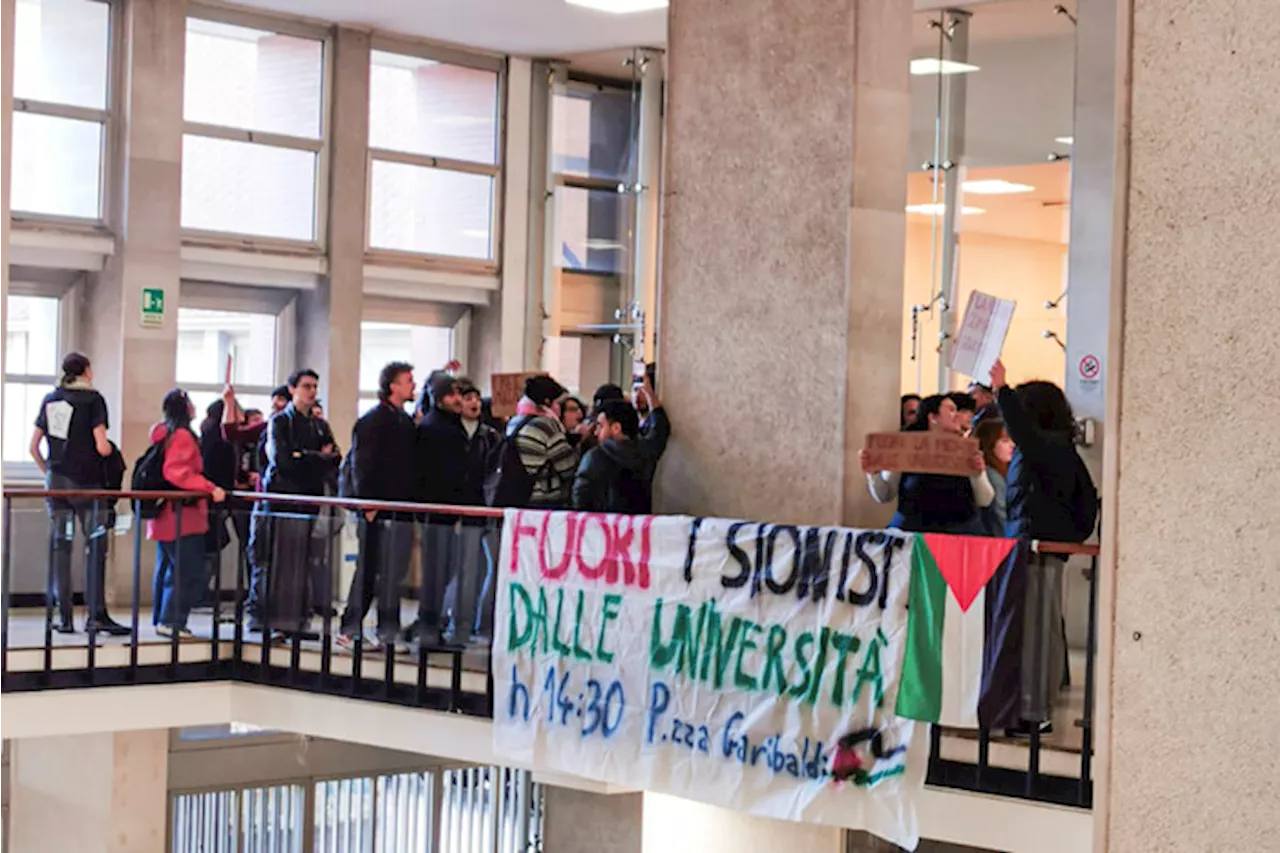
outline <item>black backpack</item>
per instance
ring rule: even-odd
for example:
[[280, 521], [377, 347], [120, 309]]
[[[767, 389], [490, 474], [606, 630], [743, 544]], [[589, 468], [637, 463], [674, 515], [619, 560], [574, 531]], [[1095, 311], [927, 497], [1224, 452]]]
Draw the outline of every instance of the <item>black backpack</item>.
[[[150, 492], [177, 491], [165, 478], [163, 472], [165, 452], [170, 436], [166, 436], [163, 440], [153, 443], [134, 465], [131, 481], [131, 490], [137, 492]], [[155, 519], [161, 514], [167, 501], [157, 498], [139, 498], [137, 502], [139, 516], [144, 519]]]
[[530, 473], [522, 462], [517, 441], [518, 433], [532, 420], [533, 416], [526, 415], [513, 422], [513, 427], [492, 450], [489, 457], [483, 487], [485, 501], [488, 506], [497, 508], [528, 507], [537, 479], [544, 476], [550, 463], [550, 459], [534, 473]]
[[1099, 509], [1099, 495], [1086, 466], [1078, 453], [1074, 453], [1076, 471], [1074, 491], [1072, 497], [1072, 524], [1076, 542], [1084, 542], [1093, 534], [1097, 524]]

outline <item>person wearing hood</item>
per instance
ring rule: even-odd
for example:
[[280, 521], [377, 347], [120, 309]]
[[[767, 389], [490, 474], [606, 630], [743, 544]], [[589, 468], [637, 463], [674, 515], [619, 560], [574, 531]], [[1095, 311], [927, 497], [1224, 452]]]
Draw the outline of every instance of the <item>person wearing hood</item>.
[[553, 378], [542, 374], [526, 379], [523, 397], [518, 405], [518, 415], [507, 426], [507, 436], [515, 440], [524, 468], [533, 479], [533, 487], [528, 508], [547, 510], [565, 508], [570, 504], [572, 487], [579, 461], [578, 454], [568, 441], [560, 419], [557, 401], [568, 392]]
[[608, 400], [601, 405], [598, 420], [600, 443], [585, 455], [577, 471], [572, 490], [573, 508], [584, 511], [626, 514], [650, 514], [652, 505], [648, 473], [650, 463], [639, 443], [639, 414], [633, 406], [622, 400]]
[[[70, 352], [63, 358], [60, 384], [41, 401], [30, 445], [30, 455], [46, 478], [46, 487], [51, 490], [98, 489], [105, 488], [104, 461], [113, 454], [107, 435], [109, 413], [103, 396], [93, 388], [91, 362], [83, 353]], [[115, 635], [128, 635], [131, 629], [114, 622], [107, 614], [104, 591], [110, 507], [106, 502], [89, 499], [51, 499], [47, 501], [51, 525], [52, 572], [60, 622], [54, 628], [61, 633], [74, 632], [71, 569], [71, 555], [77, 518], [86, 541], [85, 596], [88, 612], [85, 631], [99, 631]], [[47, 457], [41, 446], [47, 445]]]
[[[423, 413], [417, 428], [417, 442], [421, 501], [434, 504], [456, 505], [463, 503], [466, 489], [468, 465], [468, 436], [462, 422], [462, 400], [457, 379], [446, 372], [436, 371], [429, 378], [421, 407]], [[429, 514], [422, 530], [419, 602], [419, 618], [416, 627], [419, 640], [435, 635], [445, 626], [443, 617], [445, 589], [455, 574], [457, 561], [457, 516], [444, 514]]]
[[[191, 637], [187, 622], [191, 608], [199, 598], [207, 577], [205, 570], [206, 535], [209, 529], [208, 500], [201, 499], [194, 501], [166, 502], [158, 516], [147, 521], [146, 538], [157, 543], [153, 601], [153, 622], [159, 635], [169, 637]], [[163, 444], [163, 478], [174, 490], [207, 493], [218, 505], [225, 501], [226, 491], [205, 476], [200, 446], [190, 426], [196, 411], [187, 394], [181, 388], [174, 388], [165, 395], [162, 405], [163, 420], [151, 428], [150, 439], [153, 444]]]

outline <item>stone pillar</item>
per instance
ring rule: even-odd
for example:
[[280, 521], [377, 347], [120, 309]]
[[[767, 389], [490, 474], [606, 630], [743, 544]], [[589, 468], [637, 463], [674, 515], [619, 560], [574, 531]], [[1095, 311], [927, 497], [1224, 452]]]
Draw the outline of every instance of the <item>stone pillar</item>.
[[353, 402], [358, 399], [360, 349], [367, 206], [367, 146], [369, 122], [369, 84], [370, 34], [365, 31], [339, 26], [334, 39], [330, 136], [328, 251], [329, 273], [317, 290], [304, 292], [298, 302], [298, 360], [286, 370], [311, 367], [321, 375], [321, 398], [330, 402], [325, 411], [341, 448], [346, 451], [357, 414]]
[[674, 0], [670, 12], [663, 269], [659, 338], [661, 395], [674, 422], [674, 436], [659, 472], [657, 494], [660, 510], [795, 522], [881, 525], [889, 515], [871, 504], [856, 458], [866, 432], [896, 429], [905, 241], [911, 4], [895, 0], [806, 0], [785, 4], [761, 0]]
[[89, 853], [165, 853], [167, 810], [168, 729], [24, 739], [11, 741], [9, 835], [13, 851], [61, 849]]
[[545, 817], [542, 849], [559, 853], [642, 853], [644, 794], [640, 792], [621, 794], [599, 794], [552, 786], [545, 788]]
[[[183, 80], [186, 13], [186, 0], [128, 0], [120, 6], [124, 49], [114, 51], [121, 70], [114, 78], [114, 162], [107, 162], [107, 222], [116, 235], [116, 249], [103, 273], [87, 290], [86, 350], [94, 365], [95, 382], [108, 401], [113, 432], [127, 460], [137, 459], [149, 442], [149, 428], [159, 419], [163, 395], [175, 385], [181, 241], [180, 228]], [[142, 289], [160, 289], [164, 296], [163, 322], [159, 327], [144, 327], [141, 322]]]
[[[1276, 642], [1275, 578], [1280, 567], [1275, 535], [1280, 524], [1280, 395], [1280, 318], [1273, 272], [1280, 264], [1272, 186], [1280, 165], [1273, 129], [1280, 124], [1280, 68], [1274, 59], [1280, 24], [1274, 4], [1259, 0], [1220, 5], [1168, 0], [1129, 0], [1120, 3], [1119, 70], [1128, 88], [1128, 154], [1119, 203], [1127, 206], [1127, 229], [1117, 236], [1117, 259], [1124, 263], [1111, 308], [1106, 502], [1103, 511], [1103, 626], [1099, 706], [1102, 714], [1094, 803], [1098, 851], [1260, 850], [1274, 848], [1280, 827], [1280, 788], [1270, 756], [1280, 753], [1280, 643]], [[1191, 416], [1200, 426], [1187, 425], [1187, 391], [1195, 395]]]

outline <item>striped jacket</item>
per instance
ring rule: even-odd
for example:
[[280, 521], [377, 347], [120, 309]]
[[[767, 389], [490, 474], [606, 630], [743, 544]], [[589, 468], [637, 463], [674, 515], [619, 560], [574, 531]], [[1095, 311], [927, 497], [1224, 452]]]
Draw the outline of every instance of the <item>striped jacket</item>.
[[557, 419], [541, 415], [526, 419], [522, 417], [514, 418], [508, 428], [508, 435], [512, 435], [514, 426], [519, 428], [514, 435], [523, 465], [534, 478], [534, 486], [530, 502], [532, 508], [564, 508], [570, 505], [572, 487], [579, 461], [578, 453], [568, 442], [562, 425]]

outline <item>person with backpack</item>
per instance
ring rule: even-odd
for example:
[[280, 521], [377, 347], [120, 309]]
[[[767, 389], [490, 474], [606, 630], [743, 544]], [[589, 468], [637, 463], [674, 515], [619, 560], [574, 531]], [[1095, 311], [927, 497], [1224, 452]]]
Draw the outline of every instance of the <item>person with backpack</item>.
[[[991, 371], [991, 383], [1008, 436], [1016, 444], [1007, 472], [1005, 537], [1023, 541], [1082, 542], [1093, 534], [1097, 519], [1098, 495], [1092, 480], [1074, 445], [1075, 418], [1062, 389], [1047, 381], [1033, 381], [1009, 388], [1005, 365], [998, 359]], [[1027, 572], [1026, 611], [1022, 650], [1023, 690], [1043, 700], [1044, 721], [1040, 723], [1041, 734], [1053, 731], [1048, 721], [1059, 685], [1066, 679], [1066, 652], [1062, 581], [1066, 557], [1043, 554]], [[1027, 734], [1031, 723], [1014, 727], [1012, 734]]]
[[[508, 424], [500, 471], [496, 488], [485, 487], [490, 506], [519, 506], [535, 509], [562, 509], [570, 506], [573, 481], [577, 471], [579, 457], [567, 438], [559, 417], [556, 401], [568, 392], [550, 376], [540, 375], [527, 378], [518, 408], [528, 413], [515, 416]], [[505, 457], [507, 446], [511, 446], [518, 457], [520, 465], [510, 465]]]
[[[412, 503], [418, 498], [417, 432], [411, 417], [403, 409], [413, 399], [415, 388], [412, 364], [393, 362], [383, 367], [379, 379], [378, 404], [363, 414], [353, 428], [350, 450], [343, 466], [342, 497]], [[346, 649], [368, 641], [367, 649], [377, 651], [396, 642], [400, 626], [400, 585], [408, 569], [413, 547], [413, 513], [368, 510], [360, 515], [360, 557], [351, 584], [337, 639], [338, 645]], [[364, 639], [362, 621], [376, 597], [378, 612], [377, 636], [372, 642]]]
[[[167, 637], [191, 637], [187, 624], [190, 610], [199, 599], [207, 578], [205, 569], [206, 535], [209, 529], [208, 500], [200, 499], [192, 501], [165, 501], [156, 515], [147, 521], [146, 538], [157, 543], [153, 604], [153, 622], [159, 635]], [[177, 491], [201, 492], [209, 495], [216, 505], [226, 500], [225, 490], [205, 477], [200, 447], [191, 427], [196, 409], [183, 389], [174, 388], [165, 395], [162, 406], [163, 420], [151, 428], [152, 449], [139, 463], [134, 477], [156, 481], [150, 469], [160, 460], [163, 487]]]
[[628, 514], [650, 514], [652, 506], [649, 476], [650, 461], [646, 458], [639, 443], [639, 415], [635, 407], [625, 401], [612, 400], [602, 403], [598, 419], [599, 444], [586, 453], [578, 469], [572, 491], [573, 508], [582, 511]]
[[[45, 477], [48, 490], [83, 490], [104, 489], [107, 485], [105, 468], [113, 456], [112, 446], [107, 437], [108, 413], [104, 397], [92, 387], [93, 372], [89, 358], [79, 352], [70, 352], [62, 360], [62, 376], [58, 386], [41, 400], [30, 445], [30, 455]], [[47, 499], [50, 526], [53, 587], [60, 619], [54, 629], [61, 633], [73, 633], [73, 587], [71, 577], [71, 555], [77, 519], [86, 540], [85, 578], [86, 630], [121, 636], [130, 634], [130, 629], [113, 621], [107, 613], [105, 598], [105, 579], [111, 508], [106, 500], [82, 499]]]

